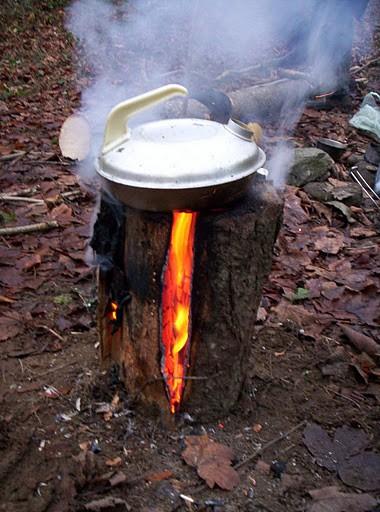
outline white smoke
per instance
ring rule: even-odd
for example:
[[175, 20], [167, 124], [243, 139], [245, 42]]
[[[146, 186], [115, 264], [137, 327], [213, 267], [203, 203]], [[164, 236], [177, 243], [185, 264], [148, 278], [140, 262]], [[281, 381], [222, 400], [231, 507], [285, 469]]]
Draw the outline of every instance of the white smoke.
[[[113, 0], [75, 0], [68, 11], [67, 24], [69, 30], [76, 36], [92, 75], [91, 85], [83, 91], [81, 110], [90, 123], [93, 141], [91, 159], [98, 153], [101, 144], [106, 116], [112, 107], [128, 97], [171, 82], [177, 82], [189, 87], [215, 87], [214, 79], [223, 72], [262, 63], [265, 73], [265, 63], [283, 55], [287, 46], [294, 50], [288, 66], [298, 66], [307, 71], [323, 92], [336, 88], [343, 68], [348, 62], [351, 49], [353, 14], [359, 14], [360, 7], [366, 0], [151, 0]], [[289, 155], [282, 157], [282, 150], [275, 158], [277, 182], [283, 182]], [[293, 111], [283, 124], [288, 129], [298, 121], [297, 115]], [[226, 85], [229, 91], [246, 85], [238, 82]], [[90, 175], [94, 171], [90, 162], [87, 167]], [[281, 112], [287, 111], [285, 102]]]

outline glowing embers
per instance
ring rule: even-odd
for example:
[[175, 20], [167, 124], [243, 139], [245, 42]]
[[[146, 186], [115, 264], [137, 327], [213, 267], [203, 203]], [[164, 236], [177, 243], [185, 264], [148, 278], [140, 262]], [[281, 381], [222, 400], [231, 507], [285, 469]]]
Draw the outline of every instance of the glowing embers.
[[118, 321], [117, 320], [118, 306], [116, 302], [112, 301], [110, 301], [108, 308], [107, 318], [111, 321], [114, 322]]
[[189, 353], [191, 329], [191, 295], [194, 252], [194, 238], [197, 213], [173, 212], [173, 217], [170, 241], [166, 264], [164, 268], [162, 279], [163, 284], [161, 314], [163, 355], [162, 360], [162, 372], [164, 376], [168, 393], [171, 413], [176, 413], [180, 404], [184, 386], [184, 380]]

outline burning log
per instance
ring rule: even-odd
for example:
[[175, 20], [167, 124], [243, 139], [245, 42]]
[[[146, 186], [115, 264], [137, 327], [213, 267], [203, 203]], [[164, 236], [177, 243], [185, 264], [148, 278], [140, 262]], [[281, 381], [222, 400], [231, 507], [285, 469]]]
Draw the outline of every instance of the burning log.
[[238, 203], [222, 210], [207, 210], [197, 213], [184, 212], [160, 213], [142, 211], [125, 206], [104, 195], [95, 229], [92, 244], [100, 261], [98, 321], [104, 365], [117, 364], [130, 397], [154, 411], [164, 414], [186, 411], [203, 420], [220, 417], [235, 405], [243, 389], [247, 376], [254, 323], [261, 296], [262, 285], [270, 270], [272, 251], [281, 218], [282, 205], [275, 191], [270, 186], [258, 185], [253, 193]]

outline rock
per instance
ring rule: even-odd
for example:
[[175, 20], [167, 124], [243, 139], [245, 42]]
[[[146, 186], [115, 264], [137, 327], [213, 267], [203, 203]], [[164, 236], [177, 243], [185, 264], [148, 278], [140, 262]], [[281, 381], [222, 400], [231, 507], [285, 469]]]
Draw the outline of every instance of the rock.
[[380, 165], [380, 144], [370, 143], [366, 150], [366, 152], [364, 156], [365, 160], [370, 164], [376, 166]]
[[326, 182], [310, 182], [305, 185], [304, 189], [307, 194], [314, 199], [324, 203], [336, 200], [340, 201], [349, 206], [355, 205], [356, 206], [360, 206], [362, 199], [362, 189], [357, 183], [351, 182], [341, 182], [336, 185]]
[[361, 159], [356, 165], [359, 171], [361, 172], [365, 172], [367, 171], [372, 173], [376, 173], [377, 167], [377, 166], [368, 162], [364, 159]]
[[360, 206], [362, 199], [362, 190], [359, 184], [352, 182], [347, 182], [333, 187], [332, 195], [335, 199], [344, 203], [349, 206]]
[[309, 182], [304, 187], [304, 191], [311, 197], [316, 200], [320, 202], [324, 202], [331, 201], [333, 197], [332, 193], [333, 187], [330, 183], [324, 182]]
[[296, 148], [294, 156], [294, 161], [288, 176], [287, 182], [289, 185], [302, 187], [303, 186], [310, 182], [317, 181], [322, 181], [328, 178], [334, 165], [333, 159], [325, 152], [316, 148]]

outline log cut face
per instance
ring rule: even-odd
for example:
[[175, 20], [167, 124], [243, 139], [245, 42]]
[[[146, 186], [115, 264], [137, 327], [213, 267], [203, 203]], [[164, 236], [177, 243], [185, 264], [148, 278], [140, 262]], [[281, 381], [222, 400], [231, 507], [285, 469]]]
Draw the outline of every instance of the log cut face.
[[228, 412], [236, 404], [247, 376], [249, 359], [255, 320], [261, 297], [262, 288], [271, 268], [273, 248], [282, 219], [282, 203], [275, 191], [269, 187], [262, 187], [234, 209], [215, 214], [209, 213], [200, 216], [197, 228], [197, 255], [193, 283], [193, 311], [191, 353], [189, 373], [194, 379], [189, 379], [186, 384], [183, 408], [203, 419], [214, 419]]

